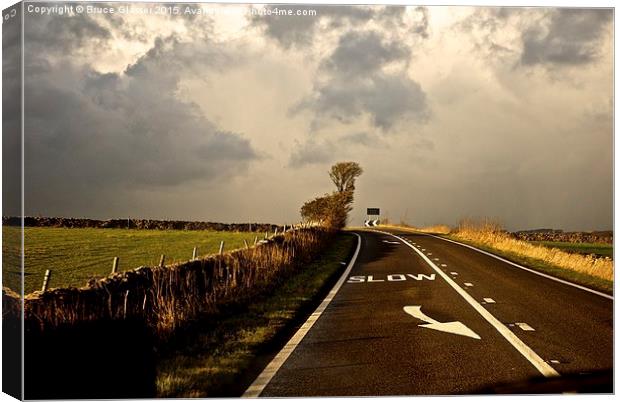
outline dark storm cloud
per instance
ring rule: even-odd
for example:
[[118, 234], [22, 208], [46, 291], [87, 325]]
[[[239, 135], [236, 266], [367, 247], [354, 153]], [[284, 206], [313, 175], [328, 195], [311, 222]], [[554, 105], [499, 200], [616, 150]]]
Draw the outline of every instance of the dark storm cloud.
[[[325, 21], [329, 30], [337, 29], [347, 25], [356, 26], [361, 26], [374, 19], [387, 27], [392, 27], [396, 24], [403, 24], [402, 18], [407, 7], [397, 6], [375, 7], [371, 8], [352, 6], [304, 6], [282, 5], [266, 5], [263, 9], [272, 11], [279, 9], [293, 10], [293, 15], [253, 15], [251, 19], [252, 25], [262, 28], [267, 36], [275, 40], [283, 47], [287, 49], [293, 46], [303, 47], [311, 44], [321, 21]], [[298, 10], [302, 12], [316, 11], [316, 15], [296, 15]]]
[[[332, 119], [344, 123], [350, 123], [366, 114], [370, 116], [372, 124], [383, 131], [388, 131], [402, 119], [409, 118], [419, 122], [425, 121], [429, 115], [426, 95], [419, 84], [408, 77], [406, 70], [411, 54], [410, 49], [399, 42], [387, 39], [375, 31], [351, 31], [341, 36], [337, 46], [328, 58], [321, 63], [320, 73], [325, 74], [327, 79], [318, 81], [311, 96], [305, 99], [292, 109], [293, 113], [311, 109], [315, 114], [314, 128], [318, 127], [323, 119]], [[382, 68], [393, 63], [401, 65], [396, 72], [385, 73]]]
[[364, 79], [346, 80], [343, 76], [329, 81], [326, 85], [317, 87], [312, 98], [303, 101], [296, 110], [310, 109], [320, 117], [326, 117], [345, 123], [349, 123], [365, 114], [369, 115], [374, 126], [388, 132], [401, 118], [409, 117], [419, 121], [425, 121], [428, 117], [428, 108], [426, 95], [418, 83], [406, 77], [376, 73], [371, 77]]
[[111, 32], [105, 27], [100, 24], [87, 14], [80, 14], [72, 17], [66, 16], [36, 16], [26, 19], [31, 23], [27, 24], [27, 34], [25, 37], [25, 46], [28, 52], [48, 52], [59, 51], [66, 52], [82, 46], [87, 42], [104, 42], [111, 38]]
[[2, 138], [2, 189], [3, 215], [11, 215], [18, 216], [21, 212], [21, 177], [19, 173], [21, 169], [21, 84], [21, 68], [20, 64], [21, 54], [21, 25], [19, 17], [20, 3], [3, 11], [3, 16], [7, 17], [2, 24]]
[[410, 56], [410, 52], [408, 48], [398, 42], [392, 42], [384, 41], [382, 36], [376, 32], [350, 32], [343, 35], [340, 39], [336, 49], [324, 63], [324, 68], [331, 72], [344, 75], [352, 74], [356, 76], [377, 71], [382, 65], [401, 60], [407, 60]]
[[525, 65], [543, 64], [550, 63], [562, 65], [577, 65], [590, 62], [597, 57], [599, 48], [598, 40], [606, 26], [611, 22], [612, 10], [606, 9], [558, 9], [549, 12], [549, 25], [547, 31], [538, 26], [533, 26], [522, 33], [523, 51], [520, 62]]
[[[156, 39], [153, 47], [123, 73], [100, 74], [87, 65], [80, 66], [60, 61], [53, 65], [48, 62], [51, 53], [62, 48], [48, 48], [46, 53], [27, 52], [26, 63], [25, 111], [27, 115], [25, 131], [28, 177], [26, 192], [31, 213], [65, 206], [77, 208], [85, 203], [96, 203], [103, 211], [111, 193], [116, 193], [119, 199], [132, 191], [175, 187], [188, 182], [224, 180], [246, 173], [249, 162], [257, 159], [257, 155], [249, 141], [240, 134], [221, 129], [205, 118], [196, 104], [180, 99], [177, 95], [181, 78], [188, 76], [202, 77], [212, 71], [230, 67], [231, 59], [220, 49], [201, 41], [183, 43], [173, 36]], [[37, 26], [33, 35], [27, 30], [28, 41], [42, 47]], [[75, 37], [73, 44], [81, 43]]]

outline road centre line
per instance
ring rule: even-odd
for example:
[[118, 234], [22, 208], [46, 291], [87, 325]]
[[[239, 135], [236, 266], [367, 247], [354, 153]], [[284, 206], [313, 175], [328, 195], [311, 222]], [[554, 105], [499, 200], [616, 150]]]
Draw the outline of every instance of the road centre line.
[[560, 376], [560, 374], [521, 340], [509, 329], [495, 317], [462, 288], [451, 278], [434, 264], [429, 258], [412, 246], [407, 243], [403, 238], [388, 232], [379, 231], [375, 230], [377, 233], [388, 234], [398, 239], [411, 248], [424, 259], [427, 264], [434, 270], [491, 325], [520, 353], [545, 377], [551, 377]]
[[301, 342], [326, 309], [342, 286], [347, 279], [355, 263], [361, 248], [361, 237], [358, 233], [353, 233], [357, 238], [357, 247], [347, 267], [339, 279], [319, 306], [304, 323], [288, 342], [265, 368], [242, 395], [242, 398], [258, 398], [262, 392], [295, 349]]
[[470, 245], [458, 242], [453, 240], [430, 234], [425, 234], [425, 235], [456, 244], [476, 251], [491, 257], [518, 268], [529, 272], [555, 281], [561, 283], [586, 291], [611, 300], [614, 300], [614, 297], [605, 293], [597, 291], [581, 285], [576, 284], [572, 282], [565, 280], [531, 269], [518, 264], [486, 251], [482, 250]]

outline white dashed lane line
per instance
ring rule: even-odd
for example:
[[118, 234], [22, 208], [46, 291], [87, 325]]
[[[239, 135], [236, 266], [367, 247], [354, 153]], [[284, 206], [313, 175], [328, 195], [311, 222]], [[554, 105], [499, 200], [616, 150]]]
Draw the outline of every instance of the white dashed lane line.
[[466, 282], [463, 284], [468, 287], [473, 287], [474, 285], [472, 283]]
[[454, 276], [458, 276], [458, 273], [456, 272], [450, 272], [450, 274]]
[[485, 302], [490, 304], [495, 303], [495, 300], [491, 298], [483, 298], [484, 302]]
[[442, 278], [469, 304], [492, 326], [524, 357], [542, 374], [546, 377], [550, 377], [559, 376], [559, 373], [522, 341], [503, 323], [496, 318], [487, 310], [464, 289], [459, 286], [448, 274], [444, 272], [425, 255], [413, 246], [407, 243], [404, 238], [387, 232], [377, 231], [376, 232], [388, 235], [400, 240], [407, 245], [413, 250]]
[[524, 323], [518, 322], [520, 323], [515, 323], [516, 327], [517, 326], [524, 331], [535, 331], [535, 329], [531, 327], [531, 326], [526, 323]]

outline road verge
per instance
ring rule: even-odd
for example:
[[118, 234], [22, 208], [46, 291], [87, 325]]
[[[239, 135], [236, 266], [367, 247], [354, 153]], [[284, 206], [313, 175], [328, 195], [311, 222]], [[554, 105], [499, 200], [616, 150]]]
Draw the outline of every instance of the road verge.
[[240, 310], [209, 322], [202, 322], [183, 336], [176, 339], [173, 346], [168, 351], [161, 353], [157, 365], [157, 385], [158, 397], [239, 397], [262, 370], [267, 365], [326, 295], [342, 273], [355, 248], [356, 238], [353, 234], [343, 232], [338, 235], [322, 256], [278, 287], [269, 295], [255, 301]]

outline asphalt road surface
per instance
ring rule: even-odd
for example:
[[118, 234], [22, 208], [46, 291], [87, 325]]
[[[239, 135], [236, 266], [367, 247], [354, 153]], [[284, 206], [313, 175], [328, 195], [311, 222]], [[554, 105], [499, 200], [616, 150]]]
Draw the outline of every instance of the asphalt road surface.
[[613, 392], [613, 300], [608, 296], [591, 292], [532, 273], [475, 250], [432, 236], [395, 231], [388, 232], [359, 231], [360, 247], [355, 261], [341, 283], [255, 381], [245, 393], [245, 397], [430, 395], [497, 393]]

